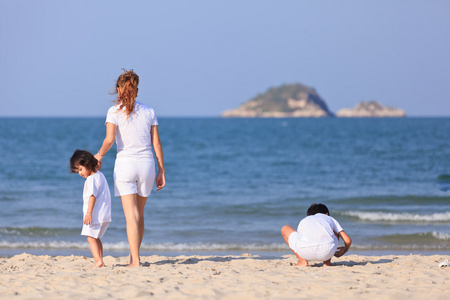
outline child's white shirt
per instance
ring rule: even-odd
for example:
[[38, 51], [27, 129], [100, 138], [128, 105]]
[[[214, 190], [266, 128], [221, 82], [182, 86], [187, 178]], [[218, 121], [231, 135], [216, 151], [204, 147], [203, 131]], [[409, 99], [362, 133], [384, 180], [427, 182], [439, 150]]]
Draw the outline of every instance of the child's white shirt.
[[343, 230], [339, 223], [333, 218], [325, 214], [317, 213], [317, 214], [309, 216], [301, 220], [298, 226], [297, 230], [300, 235], [300, 239], [302, 247], [330, 244], [334, 243], [338, 244], [338, 240], [335, 234], [337, 234]]
[[96, 197], [96, 199], [92, 214], [92, 224], [100, 224], [106, 222], [111, 222], [111, 197], [109, 187], [106, 179], [104, 175], [99, 171], [87, 177], [84, 185], [83, 196], [83, 215], [85, 218], [89, 203], [89, 199], [92, 195]]

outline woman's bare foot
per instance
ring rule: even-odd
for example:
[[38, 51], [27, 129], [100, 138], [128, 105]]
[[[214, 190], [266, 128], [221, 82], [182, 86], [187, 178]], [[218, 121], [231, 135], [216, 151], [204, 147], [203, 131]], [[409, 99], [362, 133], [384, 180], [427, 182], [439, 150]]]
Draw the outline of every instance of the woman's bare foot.
[[139, 267], [140, 265], [140, 263], [134, 264], [135, 263], [131, 263], [125, 267]]
[[133, 259], [130, 253], [129, 255], [129, 264], [125, 267], [139, 267], [140, 265], [139, 261], [137, 264], [133, 262]]

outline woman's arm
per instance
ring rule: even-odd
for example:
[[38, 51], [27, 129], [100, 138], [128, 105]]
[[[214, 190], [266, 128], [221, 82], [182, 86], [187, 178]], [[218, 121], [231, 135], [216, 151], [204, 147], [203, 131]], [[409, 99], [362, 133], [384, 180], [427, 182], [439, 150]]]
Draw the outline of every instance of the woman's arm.
[[155, 126], [151, 126], [151, 135], [152, 143], [154, 150], [158, 166], [158, 173], [156, 177], [156, 181], [157, 191], [158, 191], [164, 187], [166, 183], [165, 177], [165, 173], [164, 160], [162, 147], [159, 136], [158, 129], [158, 125], [153, 125]]
[[116, 125], [110, 122], [106, 123], [106, 136], [103, 142], [102, 146], [98, 152], [94, 157], [100, 162], [105, 156], [114, 143], [115, 139]]
[[341, 231], [340, 230], [339, 235], [343, 240], [345, 245], [344, 247], [338, 247], [338, 251], [336, 251], [335, 255], [336, 257], [340, 257], [346, 253], [349, 249], [351, 245], [352, 241], [350, 237], [344, 232], [346, 231]]

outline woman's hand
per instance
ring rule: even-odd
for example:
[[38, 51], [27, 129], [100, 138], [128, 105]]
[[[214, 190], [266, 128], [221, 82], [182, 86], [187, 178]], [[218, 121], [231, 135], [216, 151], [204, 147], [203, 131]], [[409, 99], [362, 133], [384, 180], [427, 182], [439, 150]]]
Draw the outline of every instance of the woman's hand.
[[166, 184], [165, 176], [164, 172], [158, 172], [157, 176], [156, 177], [156, 183], [157, 191], [161, 190]]
[[104, 158], [98, 153], [93, 156], [97, 159], [97, 160], [100, 164], [102, 158]]
[[158, 125], [153, 125], [150, 132], [151, 134], [152, 143], [156, 158], [158, 166], [158, 173], [156, 177], [156, 183], [157, 191], [161, 190], [166, 184], [164, 163], [163, 152], [159, 136], [158, 129]]
[[[102, 159], [104, 158], [106, 154], [112, 146], [114, 143], [115, 139], [116, 125], [112, 123], [107, 122], [106, 125], [106, 136], [100, 149], [94, 156], [97, 160], [98, 161], [97, 170], [101, 170]], [[102, 153], [103, 155], [99, 154]]]
[[98, 153], [93, 156], [97, 159], [98, 163], [97, 166], [97, 170], [100, 171], [101, 169], [102, 163], [104, 163], [100, 160], [103, 158], [99, 153]]

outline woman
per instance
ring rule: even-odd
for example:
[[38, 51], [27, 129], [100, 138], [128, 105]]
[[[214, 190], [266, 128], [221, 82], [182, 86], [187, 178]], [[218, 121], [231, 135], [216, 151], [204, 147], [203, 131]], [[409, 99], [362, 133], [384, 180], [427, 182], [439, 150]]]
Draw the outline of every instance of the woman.
[[158, 133], [158, 122], [153, 109], [135, 100], [138, 92], [139, 76], [132, 70], [128, 71], [124, 70], [117, 80], [116, 86], [117, 94], [117, 104], [108, 110], [106, 121], [106, 136], [102, 146], [95, 156], [98, 161], [102, 160], [115, 141], [117, 145], [117, 155], [114, 170], [114, 176], [115, 196], [120, 196], [126, 221], [127, 234], [130, 250], [130, 260], [129, 267], [135, 267], [140, 265], [139, 251], [144, 232], [144, 208], [155, 181], [155, 164], [152, 151], [153, 147], [158, 165], [158, 172], [156, 176], [156, 186], [158, 191], [166, 185], [163, 152]]

